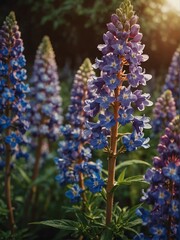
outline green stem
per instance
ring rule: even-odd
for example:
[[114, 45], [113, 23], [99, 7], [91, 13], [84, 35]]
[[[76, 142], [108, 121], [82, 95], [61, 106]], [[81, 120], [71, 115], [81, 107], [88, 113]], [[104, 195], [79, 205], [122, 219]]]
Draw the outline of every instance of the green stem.
[[[111, 129], [110, 148], [110, 154], [111, 152], [108, 162], [108, 178], [106, 192], [107, 190], [107, 196], [106, 215], [106, 225], [109, 225], [112, 219], [113, 204], [114, 200], [114, 195], [112, 191], [113, 186], [114, 188], [115, 174], [116, 158], [117, 150], [118, 132], [118, 124], [117, 120], [118, 116], [119, 103], [117, 102], [118, 101], [114, 102], [114, 118], [116, 122], [116, 123]], [[119, 96], [118, 95], [118, 89], [116, 89], [115, 92], [115, 97]]]

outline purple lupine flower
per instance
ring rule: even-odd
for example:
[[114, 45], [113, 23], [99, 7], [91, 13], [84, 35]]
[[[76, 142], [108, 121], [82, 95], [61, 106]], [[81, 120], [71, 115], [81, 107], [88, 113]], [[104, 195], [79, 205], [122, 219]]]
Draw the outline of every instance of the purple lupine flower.
[[[90, 134], [91, 136], [90, 144], [96, 149], [107, 147], [108, 142], [108, 138], [115, 125], [124, 126], [130, 123], [132, 126], [132, 133], [124, 137], [122, 143], [126, 148], [127, 151], [132, 151], [141, 146], [148, 147], [147, 143], [143, 137], [143, 129], [147, 127], [149, 119], [144, 117], [140, 120], [132, 114], [137, 110], [142, 111], [147, 106], [151, 106], [150, 95], [142, 92], [142, 90], [137, 90], [136, 88], [141, 85], [146, 85], [146, 82], [151, 79], [151, 75], [145, 73], [145, 70], [142, 70], [140, 64], [148, 59], [147, 55], [143, 54], [144, 45], [140, 43], [143, 35], [139, 32], [141, 27], [137, 23], [138, 18], [137, 17], [132, 10], [132, 6], [128, 0], [124, 3], [122, 3], [119, 9], [117, 9], [116, 14], [112, 14], [111, 18], [111, 22], [107, 24], [108, 31], [103, 36], [104, 44], [100, 44], [98, 48], [102, 53], [101, 59], [96, 59], [95, 61], [94, 68], [101, 71], [100, 76], [90, 80], [88, 86], [94, 93], [93, 99], [87, 100], [84, 109], [89, 115], [93, 117], [97, 116], [97, 125], [87, 123], [86, 134]], [[107, 124], [103, 123], [107, 115]]]
[[24, 51], [23, 42], [21, 38], [21, 34], [18, 27], [14, 12], [11, 12], [6, 18], [4, 22], [0, 31], [0, 93], [1, 97], [0, 102], [0, 110], [1, 114], [0, 119], [0, 132], [1, 136], [0, 145], [0, 152], [3, 153], [1, 157], [2, 159], [6, 159], [6, 150], [16, 154], [20, 151], [20, 145], [25, 143], [23, 136], [29, 126], [26, 115], [30, 108], [30, 106], [26, 99], [26, 95], [29, 91], [29, 86], [25, 82], [27, 77], [25, 68], [26, 62], [23, 52]]
[[[65, 139], [59, 142], [59, 147], [58, 152], [60, 159], [56, 158], [55, 163], [59, 171], [59, 174], [56, 178], [60, 185], [75, 184], [81, 188], [80, 182], [83, 174], [83, 179], [86, 178], [86, 181], [95, 181], [95, 178], [92, 177], [96, 175], [99, 184], [93, 191], [101, 191], [103, 181], [100, 176], [101, 169], [100, 164], [96, 163], [89, 162], [89, 160], [92, 156], [91, 149], [86, 142], [90, 139], [90, 134], [84, 134], [85, 122], [91, 118], [91, 112], [90, 115], [83, 110], [85, 103], [86, 99], [93, 99], [93, 92], [88, 90], [87, 81], [95, 76], [91, 63], [89, 59], [85, 59], [83, 63], [80, 67], [76, 74], [71, 92], [71, 100], [66, 117], [68, 124], [61, 127], [61, 132]], [[101, 118], [101, 122], [106, 125], [111, 125], [113, 121], [110, 117], [108, 123], [102, 114]], [[67, 196], [73, 200], [72, 190], [69, 190]], [[81, 200], [80, 196], [75, 200]], [[82, 193], [86, 189], [81, 189]], [[88, 107], [91, 108], [91, 106]]]
[[153, 126], [153, 130], [155, 133], [159, 133], [160, 131], [164, 130], [176, 115], [176, 107], [174, 99], [170, 90], [166, 90], [157, 100], [154, 107], [153, 112], [153, 120], [152, 124]]
[[177, 111], [179, 112], [180, 110], [180, 93], [179, 89], [180, 83], [180, 46], [179, 46], [174, 53], [172, 59], [171, 63], [169, 67], [167, 77], [166, 75], [165, 83], [163, 87], [163, 91], [168, 90], [170, 90], [175, 101]]
[[[145, 236], [150, 237], [150, 239], [172, 239], [174, 240], [179, 238], [178, 229], [180, 222], [180, 206], [179, 202], [180, 190], [180, 116], [176, 116], [169, 124], [165, 131], [165, 134], [161, 137], [160, 142], [158, 146], [158, 150], [159, 156], [153, 159], [153, 165], [152, 169], [148, 169], [145, 175], [145, 180], [150, 183], [150, 186], [144, 194], [141, 200], [152, 206], [150, 211], [143, 208], [137, 209], [137, 215], [141, 217], [144, 225], [146, 225], [148, 230], [145, 234]], [[175, 147], [171, 147], [172, 143]]]
[[62, 100], [60, 96], [60, 87], [58, 77], [57, 66], [55, 60], [55, 56], [49, 37], [45, 36], [42, 40], [41, 44], [40, 44], [36, 54], [32, 76], [30, 80], [31, 86], [31, 103], [32, 109], [30, 113], [30, 117], [31, 125], [30, 131], [33, 137], [43, 136], [49, 139], [57, 139], [59, 132], [59, 128], [62, 123]]

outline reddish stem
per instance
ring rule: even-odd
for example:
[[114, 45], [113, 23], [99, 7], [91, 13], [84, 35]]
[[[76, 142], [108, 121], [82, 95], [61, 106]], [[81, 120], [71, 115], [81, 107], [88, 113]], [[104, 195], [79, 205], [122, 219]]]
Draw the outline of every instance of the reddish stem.
[[[114, 187], [115, 175], [116, 158], [117, 150], [118, 131], [118, 121], [117, 123], [118, 114], [119, 104], [116, 100], [114, 103], [113, 109], [114, 107], [114, 118], [116, 122], [114, 126], [111, 128], [110, 145], [110, 154], [108, 162], [108, 179], [106, 191], [107, 191], [107, 196], [106, 215], [106, 225], [109, 225], [112, 219], [112, 213], [113, 207], [114, 195], [112, 191], [113, 187]], [[118, 93], [118, 89], [116, 89], [115, 92], [115, 96], [117, 99]]]

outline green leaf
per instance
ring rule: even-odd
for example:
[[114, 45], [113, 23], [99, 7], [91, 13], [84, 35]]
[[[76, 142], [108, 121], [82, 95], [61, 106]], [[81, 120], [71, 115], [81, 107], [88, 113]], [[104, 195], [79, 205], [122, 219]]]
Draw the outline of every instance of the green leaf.
[[102, 169], [102, 173], [103, 173], [107, 176], [108, 175], [108, 171], [104, 169]]
[[125, 175], [126, 171], [126, 167], [121, 173], [118, 178], [117, 182], [118, 184], [122, 182], [123, 182]]
[[62, 220], [50, 220], [38, 222], [33, 222], [28, 224], [39, 224], [48, 226], [53, 227], [59, 229], [71, 231], [78, 231], [79, 223], [75, 221], [69, 220], [65, 220], [66, 219]]
[[145, 181], [143, 175], [139, 175], [135, 176], [132, 176], [125, 179], [124, 180], [122, 183], [124, 184], [139, 183], [147, 183], [147, 184], [149, 183]]
[[122, 162], [116, 166], [116, 171], [122, 168], [130, 166], [134, 164], [140, 164], [145, 165], [150, 167], [151, 165], [148, 163], [142, 160], [128, 160], [123, 162]]
[[[143, 175], [139, 175], [126, 178], [123, 179], [123, 173], [124, 174], [126, 174], [122, 172], [122, 174], [121, 172], [122, 176], [121, 176], [120, 175], [118, 179], [119, 181], [118, 181], [111, 190], [113, 192], [114, 192], [122, 185], [129, 185], [133, 183], [143, 183], [150, 184], [144, 180]], [[119, 179], [120, 177], [122, 178], [120, 180]]]
[[142, 220], [140, 219], [137, 219], [133, 220], [133, 221], [128, 223], [129, 228], [130, 227], [134, 227], [134, 226], [142, 224]]
[[16, 168], [19, 172], [22, 177], [28, 184], [31, 183], [31, 179], [29, 177], [23, 169], [17, 166], [16, 167]]
[[137, 235], [139, 234], [137, 231], [132, 228], [128, 227], [125, 227], [123, 228], [134, 233]]
[[108, 240], [113, 239], [113, 232], [109, 229], [105, 229], [102, 234], [100, 240]]

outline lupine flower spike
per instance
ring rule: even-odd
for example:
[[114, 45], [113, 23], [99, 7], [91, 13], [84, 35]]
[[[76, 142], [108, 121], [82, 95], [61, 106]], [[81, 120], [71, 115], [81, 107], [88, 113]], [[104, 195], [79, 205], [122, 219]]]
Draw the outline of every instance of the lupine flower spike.
[[83, 63], [77, 72], [74, 81], [71, 93], [71, 102], [69, 106], [68, 111], [66, 118], [69, 124], [67, 124], [61, 128], [62, 135], [64, 136], [64, 141], [59, 142], [59, 146], [58, 153], [60, 158], [55, 158], [55, 162], [59, 171], [59, 174], [56, 178], [60, 185], [67, 185], [71, 186], [69, 190], [65, 194], [72, 202], [76, 202], [82, 199], [86, 201], [84, 191], [87, 186], [90, 191], [94, 193], [100, 191], [104, 183], [100, 176], [101, 168], [101, 162], [98, 160], [96, 164], [88, 160], [92, 157], [91, 150], [87, 144], [89, 137], [84, 135], [85, 123], [90, 118], [88, 114], [83, 110], [84, 105], [87, 98], [94, 98], [89, 90], [88, 92], [87, 84], [87, 80], [95, 76], [95, 74], [92, 68], [92, 65], [89, 59], [85, 59]]
[[[32, 77], [30, 80], [31, 86], [31, 105], [32, 109], [30, 113], [30, 119], [31, 125], [30, 132], [32, 139], [31, 143], [34, 150], [35, 148], [35, 160], [32, 178], [34, 180], [36, 179], [39, 173], [39, 165], [41, 157], [43, 144], [43, 140], [55, 140], [59, 135], [59, 129], [62, 122], [62, 107], [61, 109], [62, 101], [60, 95], [60, 88], [59, 81], [55, 56], [49, 37], [45, 36], [42, 40], [37, 51], [35, 60], [34, 65]], [[33, 190], [35, 193], [35, 186]]]
[[175, 52], [172, 58], [171, 65], [169, 67], [168, 73], [165, 80], [165, 84], [163, 88], [163, 91], [168, 89], [171, 90], [173, 96], [175, 100], [176, 106], [176, 110], [177, 108], [178, 113], [180, 113], [180, 45]]
[[160, 131], [164, 130], [173, 119], [176, 115], [176, 105], [174, 99], [170, 90], [166, 90], [157, 100], [154, 107], [153, 112], [153, 130], [155, 133], [159, 133]]
[[6, 18], [0, 31], [0, 93], [1, 97], [0, 102], [0, 150], [0, 160], [2, 164], [4, 161], [5, 171], [5, 191], [7, 202], [7, 206], [9, 213], [9, 219], [10, 227], [12, 234], [14, 231], [14, 221], [13, 210], [11, 200], [11, 184], [10, 180], [11, 174], [12, 155], [19, 150], [19, 144], [23, 143], [23, 135], [26, 131], [29, 126], [29, 124], [26, 118], [26, 113], [29, 109], [29, 105], [26, 99], [26, 95], [29, 91], [29, 86], [25, 84], [26, 76], [26, 70], [24, 69], [26, 62], [23, 52], [24, 49], [23, 44], [19, 30], [15, 16], [14, 12], [11, 12]]
[[154, 157], [153, 162], [153, 167], [150, 169], [148, 169], [145, 175], [145, 180], [150, 183], [150, 186], [144, 194], [143, 193], [142, 201], [147, 203], [147, 204], [151, 205], [151, 210], [147, 210], [143, 208], [139, 208], [137, 211], [137, 215], [141, 217], [143, 222], [143, 225], [147, 226], [148, 231], [144, 234], [142, 233], [134, 238], [135, 240], [152, 239], [175, 240], [179, 239], [180, 229], [180, 162], [180, 116], [176, 116], [169, 124], [165, 131], [164, 135], [162, 136], [157, 150], [158, 150], [159, 156]]
[[[141, 85], [146, 85], [146, 82], [151, 79], [151, 75], [145, 73], [145, 70], [140, 66], [142, 62], [147, 60], [148, 56], [143, 54], [144, 45], [141, 43], [142, 35], [139, 24], [137, 24], [138, 18], [134, 13], [133, 8], [129, 0], [125, 0], [111, 17], [111, 22], [107, 24], [108, 31], [103, 36], [104, 44], [100, 44], [98, 48], [102, 53], [102, 59], [96, 59], [94, 67], [100, 70], [101, 73], [99, 77], [94, 77], [93, 80], [89, 81], [89, 86], [95, 95], [94, 99], [86, 100], [85, 111], [93, 117], [97, 116], [98, 120], [97, 123], [88, 122], [87, 126], [88, 130], [86, 131], [88, 135], [91, 135], [90, 143], [94, 149], [100, 149], [105, 148], [109, 155], [108, 165], [108, 170], [109, 174], [107, 186], [107, 211], [106, 222], [108, 225], [111, 221], [112, 216], [113, 196], [112, 189], [114, 185], [115, 169], [117, 154], [127, 151], [133, 151], [142, 146], [143, 147], [148, 148], [148, 139], [144, 138], [143, 129], [146, 128], [150, 128], [149, 120], [145, 115], [141, 116], [134, 116], [136, 110], [141, 111], [147, 106], [151, 106], [150, 95], [142, 92], [143, 91], [136, 88]], [[122, 130], [127, 124], [132, 126], [130, 133], [118, 135], [118, 130]], [[117, 149], [117, 145], [119, 137], [121, 145], [119, 149]]]

